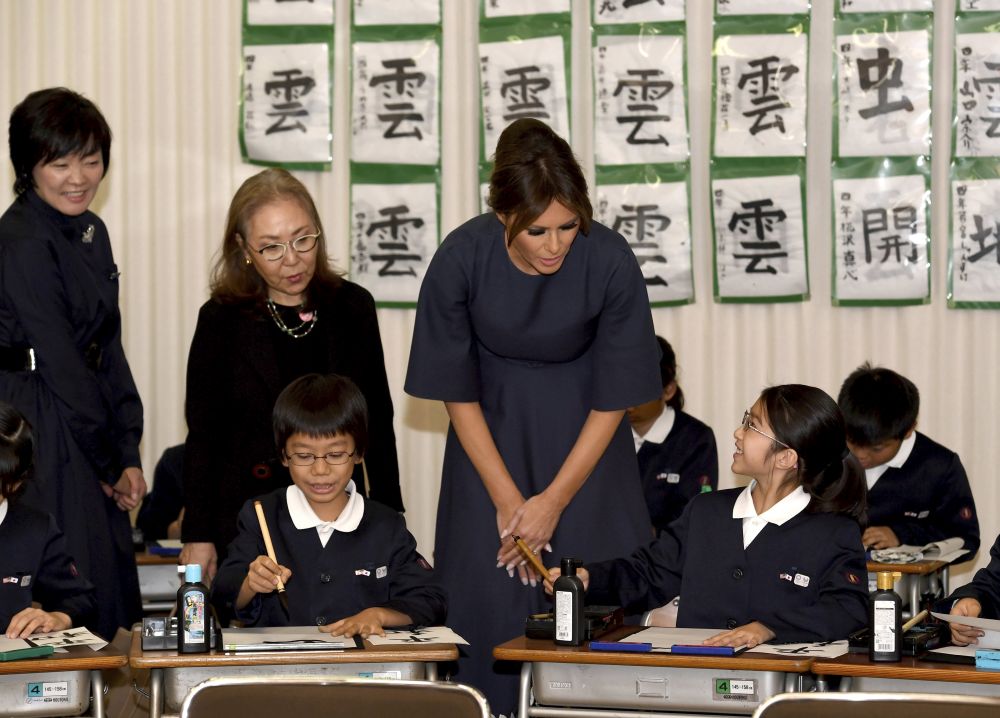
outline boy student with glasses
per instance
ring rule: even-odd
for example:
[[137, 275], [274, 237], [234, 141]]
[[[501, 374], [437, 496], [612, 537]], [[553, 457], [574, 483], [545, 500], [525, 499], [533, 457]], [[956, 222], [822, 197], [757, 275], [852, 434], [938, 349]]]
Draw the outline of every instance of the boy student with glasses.
[[[351, 479], [354, 466], [362, 461], [368, 445], [366, 400], [352, 381], [337, 375], [308, 374], [292, 382], [277, 398], [273, 413], [274, 441], [293, 483], [259, 498], [277, 562], [268, 557], [264, 535], [253, 501], [247, 501], [238, 517], [238, 534], [216, 576], [212, 598], [249, 626], [319, 625], [321, 631], [345, 636], [383, 634], [385, 627], [441, 624], [447, 614], [444, 591], [435, 581], [430, 564], [416, 551], [416, 543], [399, 512], [363, 497]], [[279, 580], [287, 596], [287, 609], [281, 605], [278, 594]]]

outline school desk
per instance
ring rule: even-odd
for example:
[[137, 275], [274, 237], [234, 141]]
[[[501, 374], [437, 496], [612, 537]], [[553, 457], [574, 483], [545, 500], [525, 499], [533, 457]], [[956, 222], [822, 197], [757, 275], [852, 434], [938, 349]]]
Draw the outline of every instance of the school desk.
[[[677, 712], [695, 712], [700, 716], [749, 715], [765, 700], [778, 693], [796, 691], [799, 687], [799, 677], [808, 673], [813, 660], [809, 655], [788, 657], [747, 653], [731, 657], [677, 655], [650, 653], [591, 651], [586, 645], [579, 647], [556, 646], [552, 641], [519, 637], [494, 648], [493, 655], [497, 660], [522, 661], [517, 717], [574, 718], [626, 715], [623, 711], [643, 711], [641, 715], [677, 718]], [[617, 629], [600, 640], [614, 641], [642, 629], [635, 625]]]
[[419, 680], [437, 680], [437, 662], [452, 661], [458, 659], [458, 648], [452, 644], [428, 644], [383, 646], [373, 647], [368, 643], [364, 649], [291, 652], [258, 652], [226, 653], [216, 650], [200, 654], [182, 654], [169, 650], [142, 651], [140, 629], [134, 628], [128, 659], [132, 669], [150, 669], [150, 718], [161, 718], [164, 709], [176, 711], [189, 691], [196, 685], [211, 677], [224, 676], [237, 677], [288, 675], [341, 675]]
[[900, 662], [871, 662], [866, 654], [849, 654], [833, 659], [814, 659], [811, 671], [817, 676], [817, 690], [828, 690], [828, 678], [832, 676], [842, 676], [840, 691], [944, 693], [979, 695], [1000, 695], [1000, 672], [977, 668], [973, 665], [926, 661], [911, 657], [904, 657]]
[[923, 560], [916, 562], [903, 564], [883, 563], [872, 561], [867, 561], [867, 569], [869, 573], [869, 591], [875, 591], [872, 574], [882, 571], [890, 571], [902, 573], [908, 584], [907, 589], [908, 597], [904, 598], [904, 604], [905, 612], [911, 616], [920, 611], [921, 582], [925, 576], [929, 581], [937, 578], [941, 584], [941, 595], [946, 597], [949, 593], [949, 565], [946, 561], [928, 560]]
[[176, 593], [181, 584], [177, 571], [178, 565], [178, 557], [152, 554], [146, 551], [135, 554], [139, 579], [143, 613], [168, 612], [174, 607], [176, 600]]
[[129, 658], [109, 644], [97, 652], [89, 646], [75, 646], [67, 648], [65, 653], [57, 652], [44, 657], [5, 662], [0, 662], [0, 716], [77, 716], [90, 707], [86, 714], [98, 718], [104, 718], [104, 685], [102, 670], [113, 670], [125, 666]]

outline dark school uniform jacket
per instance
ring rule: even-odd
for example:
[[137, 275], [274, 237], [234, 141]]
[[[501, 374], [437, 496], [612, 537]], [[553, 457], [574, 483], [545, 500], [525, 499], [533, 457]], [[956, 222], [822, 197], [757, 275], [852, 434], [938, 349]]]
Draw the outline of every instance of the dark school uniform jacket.
[[[299, 530], [294, 526], [286, 501], [286, 489], [280, 489], [260, 497], [278, 562], [293, 571], [286, 588], [290, 616], [286, 617], [279, 602], [277, 592], [257, 596], [235, 616], [249, 626], [326, 625], [370, 607], [390, 608], [409, 615], [415, 625], [441, 625], [446, 617], [446, 599], [444, 591], [434, 580], [433, 570], [417, 551], [415, 540], [406, 528], [404, 518], [395, 511], [369, 499], [364, 502], [364, 514], [358, 527], [351, 532], [334, 531], [324, 548], [314, 527]], [[228, 611], [232, 610], [250, 563], [266, 551], [253, 503], [248, 501], [239, 514], [239, 533], [231, 545], [212, 586], [212, 600]]]
[[656, 540], [627, 557], [585, 566], [590, 573], [588, 602], [620, 604], [629, 612], [653, 609], [680, 595], [677, 627], [731, 629], [757, 620], [775, 632], [774, 642], [809, 642], [842, 639], [867, 623], [866, 567], [860, 527], [850, 516], [802, 511], [780, 526], [769, 523], [745, 550], [743, 546], [742, 520], [731, 517], [740, 488], [694, 496], [679, 520], [670, 525]]
[[670, 432], [662, 443], [646, 441], [640, 447], [637, 456], [643, 489], [652, 522], [658, 533], [679, 517], [690, 498], [709, 489], [716, 490], [718, 486], [718, 456], [715, 438], [711, 428], [699, 420], [681, 411], [677, 411]]
[[[271, 417], [275, 401], [288, 382], [283, 380], [270, 317], [265, 309], [210, 300], [201, 307], [188, 358], [185, 413], [189, 431], [185, 445], [183, 485], [185, 508], [181, 539], [185, 542], [214, 542], [220, 554], [237, 535], [236, 517], [245, 501], [292, 483], [275, 447]], [[369, 419], [369, 445], [366, 462], [370, 484], [370, 497], [402, 512], [403, 508], [393, 422], [393, 407], [388, 384], [374, 300], [366, 289], [346, 280], [334, 287], [317, 287], [313, 299], [320, 318], [309, 338], [321, 344], [320, 361], [310, 371], [341, 374], [355, 382], [367, 401]], [[359, 464], [353, 477], [362, 492], [365, 484]]]
[[961, 537], [970, 553], [962, 559], [970, 559], [980, 546], [979, 524], [972, 491], [964, 468], [958, 455], [917, 431], [914, 448], [902, 467], [887, 469], [868, 492], [868, 526], [888, 526], [896, 535], [902, 544], [921, 546], [931, 542], [952, 537]]
[[948, 605], [938, 609], [947, 612], [954, 601], [963, 598], [973, 598], [979, 601], [982, 607], [980, 616], [984, 618], [996, 619], [1000, 618], [1000, 535], [990, 549], [990, 561], [988, 565], [977, 571], [972, 581], [956, 590], [947, 599]]
[[52, 516], [15, 500], [8, 503], [7, 514], [0, 526], [0, 634], [5, 631], [14, 615], [36, 602], [47, 612], [59, 611], [68, 615], [74, 626], [84, 625], [96, 617], [96, 605], [93, 585], [79, 574], [67, 548], [66, 540]]

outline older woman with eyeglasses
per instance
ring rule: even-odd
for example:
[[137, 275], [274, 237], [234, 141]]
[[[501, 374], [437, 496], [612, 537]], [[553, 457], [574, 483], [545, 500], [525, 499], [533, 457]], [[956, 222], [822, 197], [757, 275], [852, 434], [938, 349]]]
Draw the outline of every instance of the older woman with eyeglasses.
[[277, 394], [293, 380], [307, 373], [335, 373], [349, 377], [358, 385], [368, 402], [370, 443], [364, 466], [356, 469], [356, 486], [367, 487], [368, 496], [402, 512], [391, 400], [373, 298], [365, 289], [340, 277], [329, 262], [318, 212], [306, 188], [286, 170], [268, 169], [244, 181], [231, 202], [221, 253], [213, 270], [210, 300], [202, 306], [189, 355], [185, 411], [189, 430], [184, 459], [184, 509], [181, 563], [201, 563], [205, 576], [212, 578], [229, 542], [237, 535], [236, 517], [245, 500], [291, 483], [287, 469], [279, 461], [271, 428], [271, 414]]

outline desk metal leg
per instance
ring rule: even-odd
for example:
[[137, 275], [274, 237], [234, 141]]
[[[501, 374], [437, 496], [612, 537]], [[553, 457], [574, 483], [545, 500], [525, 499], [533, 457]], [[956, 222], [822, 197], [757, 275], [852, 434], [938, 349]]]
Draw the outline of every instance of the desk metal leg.
[[161, 718], [163, 707], [163, 669], [152, 668], [150, 672], [150, 701], [149, 714], [150, 718]]
[[916, 616], [919, 611], [920, 599], [920, 583], [919, 576], [913, 576], [910, 585], [910, 601], [909, 605], [910, 613], [910, 617]]
[[829, 692], [829, 686], [828, 681], [825, 675], [817, 675], [815, 681], [816, 692]]
[[92, 714], [93, 718], [104, 718], [105, 714], [104, 707], [104, 687], [103, 676], [100, 670], [90, 670], [91, 678], [92, 700]]
[[532, 679], [532, 665], [529, 661], [522, 664], [519, 685], [519, 694], [517, 714], [518, 718], [529, 718], [530, 714], [531, 687]]
[[950, 566], [945, 566], [940, 573], [940, 578], [942, 587], [943, 597], [946, 598], [950, 595], [949, 585], [950, 581]]
[[433, 662], [429, 662], [425, 664], [425, 679], [428, 681], [438, 681], [438, 668], [437, 663]]

